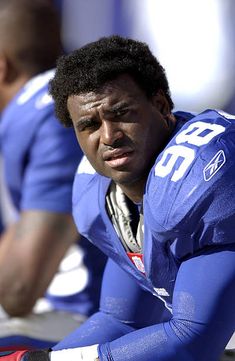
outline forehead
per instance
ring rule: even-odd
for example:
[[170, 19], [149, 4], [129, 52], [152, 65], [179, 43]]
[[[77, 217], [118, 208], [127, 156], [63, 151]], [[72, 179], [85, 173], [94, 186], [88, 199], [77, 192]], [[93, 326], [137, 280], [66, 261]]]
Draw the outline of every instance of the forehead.
[[89, 92], [85, 92], [78, 95], [73, 95], [68, 98], [68, 108], [70, 112], [76, 108], [76, 112], [82, 113], [91, 111], [97, 107], [108, 108], [118, 103], [124, 102], [126, 103], [140, 101], [140, 97], [144, 98], [146, 97], [143, 91], [131, 76], [125, 74], [120, 76], [113, 80], [106, 82], [101, 88], [96, 91]]

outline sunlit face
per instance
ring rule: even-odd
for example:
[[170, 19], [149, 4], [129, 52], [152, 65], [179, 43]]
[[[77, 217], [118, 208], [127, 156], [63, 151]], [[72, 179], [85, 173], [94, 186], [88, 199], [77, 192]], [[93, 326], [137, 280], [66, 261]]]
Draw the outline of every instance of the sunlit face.
[[120, 185], [124, 184], [131, 187], [132, 185], [145, 180], [156, 156], [164, 145], [169, 134], [169, 129], [168, 125], [160, 111], [163, 107], [160, 99], [164, 97], [155, 96], [150, 99], [148, 99], [142, 90], [129, 75], [121, 75], [116, 79], [105, 84], [102, 89], [96, 92], [89, 92], [78, 95], [70, 96], [68, 100], [68, 108], [74, 127], [78, 141], [80, 145], [93, 167], [101, 174], [112, 179]]

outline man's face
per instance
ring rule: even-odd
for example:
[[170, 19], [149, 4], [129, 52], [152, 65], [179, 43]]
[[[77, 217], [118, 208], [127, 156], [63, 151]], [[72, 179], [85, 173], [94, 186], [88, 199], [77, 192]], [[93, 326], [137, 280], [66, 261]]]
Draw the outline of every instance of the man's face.
[[169, 131], [168, 126], [160, 110], [164, 107], [160, 100], [165, 97], [156, 95], [149, 100], [142, 90], [129, 75], [122, 75], [114, 80], [109, 82], [100, 90], [96, 92], [90, 92], [68, 97], [68, 110], [73, 123], [77, 138], [80, 145], [90, 162], [97, 172], [112, 179], [118, 184], [131, 186], [146, 179], [150, 169], [156, 156], [162, 149], [168, 137]]

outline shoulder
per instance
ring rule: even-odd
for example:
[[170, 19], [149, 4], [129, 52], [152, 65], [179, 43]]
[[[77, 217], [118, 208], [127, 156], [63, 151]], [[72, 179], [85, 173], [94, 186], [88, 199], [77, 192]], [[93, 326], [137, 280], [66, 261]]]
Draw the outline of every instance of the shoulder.
[[49, 80], [53, 77], [54, 71], [52, 70], [36, 76], [27, 82], [21, 90], [16, 95], [3, 111], [1, 122], [1, 130], [2, 134], [20, 132], [25, 132], [25, 128], [27, 127], [27, 133], [24, 134], [24, 137], [31, 134], [47, 119], [55, 119], [54, 110], [54, 104], [52, 99], [48, 93], [48, 86]]
[[[214, 225], [228, 222], [231, 215], [235, 210], [235, 187], [234, 183], [235, 171], [235, 117], [223, 112], [210, 110], [193, 117], [190, 121], [186, 122], [174, 136], [162, 153], [158, 156], [149, 176], [146, 191], [145, 203], [147, 216], [155, 229], [160, 232], [187, 233], [191, 235], [197, 231], [200, 226], [205, 230], [204, 225], [211, 225], [210, 233]], [[216, 236], [211, 234], [209, 238]]]
[[55, 71], [52, 69], [38, 75], [34, 77], [29, 81], [27, 82], [18, 95], [15, 100], [15, 104], [19, 107], [29, 105], [36, 110], [40, 110], [45, 108], [49, 105], [53, 103], [53, 99], [48, 92], [48, 87], [49, 81], [53, 78]]
[[104, 177], [97, 173], [88, 160], [84, 154], [79, 164], [75, 175], [73, 189], [73, 204], [76, 208], [77, 204], [79, 204], [84, 203], [84, 206], [90, 202], [94, 205], [99, 202], [100, 199], [104, 199], [110, 182], [108, 178]]
[[[55, 116], [54, 106], [54, 102], [48, 92], [48, 85], [50, 80], [54, 74], [54, 70], [50, 70], [36, 76], [27, 82], [24, 86], [3, 112], [1, 126], [1, 136], [5, 148], [9, 143], [10, 139], [19, 145], [20, 151], [24, 151], [30, 147], [38, 145], [39, 149], [41, 144], [56, 148], [57, 154], [69, 152], [77, 156], [79, 152], [79, 159], [81, 159], [81, 151], [76, 139], [76, 137], [73, 129], [64, 127]], [[58, 145], [63, 143], [63, 147]]]
[[[73, 189], [73, 204], [76, 205], [81, 199], [85, 195], [87, 199], [87, 197], [91, 197], [92, 192], [96, 192], [98, 186], [99, 176], [86, 157], [87, 156], [83, 156], [80, 163], [79, 164], [75, 175]], [[88, 191], [89, 188], [89, 193]]]
[[[224, 141], [231, 138], [232, 142], [228, 150], [232, 150], [234, 145], [233, 136], [235, 129], [235, 116], [227, 114], [225, 118], [225, 112], [207, 111], [193, 118], [180, 127], [167, 146], [157, 159], [154, 168], [154, 174], [156, 177], [165, 178], [176, 184], [181, 184], [192, 167], [202, 155], [208, 159], [213, 152], [219, 148], [225, 152]], [[205, 170], [204, 175], [206, 181], [209, 176]]]
[[103, 226], [102, 214], [103, 214], [105, 207], [105, 197], [110, 181], [108, 178], [103, 177], [96, 172], [89, 162], [84, 155], [79, 165], [75, 176], [73, 188], [73, 213], [76, 225], [81, 233], [85, 236], [90, 239], [92, 237], [89, 237], [91, 231], [99, 232]]

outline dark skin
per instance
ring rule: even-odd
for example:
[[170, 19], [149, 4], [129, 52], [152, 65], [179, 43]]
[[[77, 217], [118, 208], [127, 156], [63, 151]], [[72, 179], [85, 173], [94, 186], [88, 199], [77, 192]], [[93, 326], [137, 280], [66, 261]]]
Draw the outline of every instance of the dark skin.
[[67, 103], [69, 113], [72, 120], [78, 141], [88, 159], [97, 172], [113, 180], [133, 202], [141, 202], [143, 197], [144, 189], [148, 174], [157, 154], [162, 150], [175, 126], [175, 119], [170, 110], [169, 105], [164, 95], [161, 91], [149, 99], [135, 81], [128, 74], [123, 74], [114, 80], [107, 83], [97, 93], [91, 92], [70, 96]]
[[169, 105], [162, 91], [148, 99], [144, 92], [129, 74], [123, 74], [115, 79], [107, 83], [97, 92], [91, 92], [70, 96], [67, 103], [69, 113], [72, 120], [78, 141], [88, 159], [97, 172], [112, 179], [115, 183], [119, 185], [126, 195], [134, 202], [141, 202], [143, 197], [144, 188], [149, 171], [157, 155], [164, 147], [175, 125], [175, 119], [170, 110]]
[[4, 234], [0, 238], [0, 296], [1, 304], [9, 315], [20, 316], [28, 313], [34, 305], [37, 299], [43, 296], [50, 282], [57, 270], [60, 262], [69, 247], [77, 238], [77, 232], [71, 215], [36, 210], [22, 211], [18, 222], [8, 227]]

